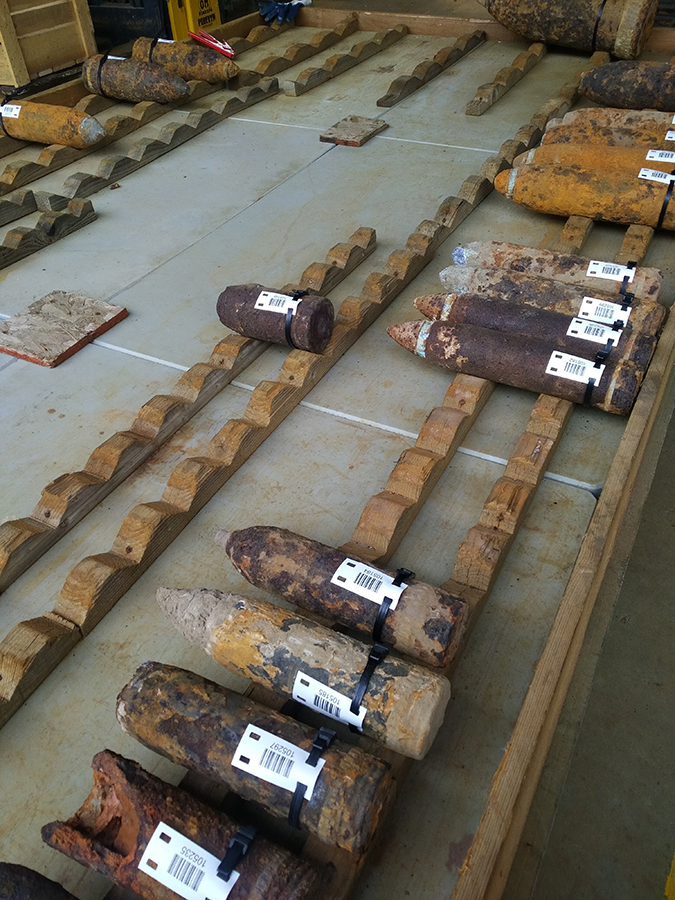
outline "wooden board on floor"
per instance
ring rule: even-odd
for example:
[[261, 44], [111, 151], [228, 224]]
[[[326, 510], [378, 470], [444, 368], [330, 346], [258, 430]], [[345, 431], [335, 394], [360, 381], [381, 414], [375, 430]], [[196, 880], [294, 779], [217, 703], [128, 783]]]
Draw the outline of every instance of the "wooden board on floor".
[[319, 141], [354, 147], [361, 147], [376, 135], [380, 133], [388, 127], [388, 123], [383, 120], [375, 119], [354, 115], [350, 115], [336, 123], [319, 136]]

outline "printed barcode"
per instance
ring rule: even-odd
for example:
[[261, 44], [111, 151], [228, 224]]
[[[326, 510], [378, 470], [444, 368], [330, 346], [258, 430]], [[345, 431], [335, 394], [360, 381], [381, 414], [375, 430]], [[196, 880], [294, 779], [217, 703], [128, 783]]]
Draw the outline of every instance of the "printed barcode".
[[204, 876], [204, 870], [194, 865], [176, 853], [173, 858], [168, 868], [167, 872], [193, 891], [197, 890]]
[[572, 360], [568, 360], [564, 366], [564, 371], [569, 374], [580, 376], [584, 374], [586, 368], [585, 364], [579, 363]]
[[613, 311], [611, 306], [601, 304], [597, 304], [595, 312], [600, 317], [609, 319], [613, 317]]
[[264, 752], [260, 763], [262, 767], [271, 770], [285, 778], [288, 777], [293, 766], [293, 759], [288, 758], [267, 748]]
[[269, 305], [278, 307], [284, 305], [287, 298], [283, 296], [276, 296], [269, 298]]
[[618, 275], [621, 271], [620, 267], [616, 266], [607, 265], [603, 265], [602, 270], [603, 274], [610, 275]]
[[354, 580], [354, 584], [371, 591], [377, 592], [383, 583], [382, 579], [374, 575], [370, 575], [365, 572], [360, 572]]
[[340, 719], [340, 708], [326, 699], [319, 696], [320, 695], [314, 695], [314, 707], [337, 719]]
[[585, 334], [595, 336], [599, 336], [603, 335], [604, 331], [604, 326], [598, 325], [586, 324], [584, 331]]

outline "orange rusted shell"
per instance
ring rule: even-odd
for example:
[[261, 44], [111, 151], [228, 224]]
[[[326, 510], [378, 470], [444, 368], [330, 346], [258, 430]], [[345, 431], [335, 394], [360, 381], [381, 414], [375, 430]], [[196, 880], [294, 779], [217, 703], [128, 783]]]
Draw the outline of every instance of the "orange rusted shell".
[[190, 88], [183, 79], [157, 65], [130, 59], [105, 58], [102, 54], [85, 59], [82, 69], [82, 80], [89, 91], [109, 97], [132, 102], [152, 101], [157, 102], [176, 102], [187, 100], [190, 95]]
[[671, 173], [675, 167], [675, 142], [672, 150], [653, 148], [663, 158], [649, 160], [647, 156], [651, 149], [646, 146], [634, 147], [608, 146], [596, 144], [547, 143], [514, 158], [513, 168], [533, 163], [544, 164], [578, 165], [588, 169], [600, 168], [617, 169], [626, 169], [632, 172], [638, 171], [643, 166]]
[[46, 144], [58, 144], [79, 149], [85, 149], [95, 144], [104, 137], [105, 131], [101, 124], [93, 117], [79, 110], [45, 103], [18, 101], [7, 106], [20, 107], [18, 116], [12, 117], [6, 111], [2, 118], [3, 132], [16, 139]]
[[185, 80], [193, 79], [213, 83], [228, 81], [239, 75], [239, 67], [230, 59], [210, 48], [194, 42], [188, 43], [180, 41], [154, 41], [150, 38], [142, 37], [135, 41], [132, 51], [133, 59], [158, 65]]

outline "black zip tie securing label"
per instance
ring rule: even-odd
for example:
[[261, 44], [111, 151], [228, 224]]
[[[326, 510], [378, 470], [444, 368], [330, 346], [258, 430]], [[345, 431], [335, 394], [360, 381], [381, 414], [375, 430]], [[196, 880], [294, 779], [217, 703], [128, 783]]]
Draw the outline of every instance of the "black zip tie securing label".
[[152, 58], [154, 50], [159, 40], [159, 35], [152, 39], [148, 53], [148, 63], [152, 63]]
[[595, 378], [590, 377], [588, 381], [583, 400], [583, 405], [587, 407], [591, 407], [591, 401], [593, 392], [596, 382]]
[[596, 49], [596, 45], [597, 35], [601, 19], [607, 0], [602, 0], [597, 15], [593, 33], [592, 42], [592, 50], [595, 51]]
[[[318, 761], [323, 754], [330, 746], [336, 737], [336, 732], [328, 728], [321, 726], [317, 732], [313, 741], [312, 747], [306, 761], [306, 765], [316, 767]], [[301, 808], [308, 786], [298, 781], [297, 783], [289, 809], [288, 818], [288, 823], [292, 828], [300, 829], [299, 816]]]
[[[296, 308], [289, 306], [286, 311], [285, 320], [285, 339], [287, 344], [293, 349], [298, 349], [292, 340], [291, 329], [292, 319]], [[291, 292], [290, 296], [293, 301], [300, 299], [309, 294], [309, 290], [303, 289], [299, 289]]]
[[607, 342], [604, 348], [598, 351], [595, 358], [595, 365], [598, 366], [605, 362], [610, 354], [614, 346], [614, 343], [610, 337]]
[[669, 203], [672, 196], [675, 183], [675, 178], [671, 178], [664, 199], [655, 229], [657, 230], [661, 229], [663, 224]]
[[[629, 282], [629, 276], [624, 274], [619, 292], [623, 298], [622, 307], [624, 311], [628, 309], [635, 299], [635, 294], [626, 290]], [[625, 266], [635, 272], [637, 266], [637, 261], [628, 261]]]
[[96, 72], [96, 82], [99, 94], [104, 97], [111, 99], [104, 91], [102, 87], [101, 80], [101, 74], [103, 65], [107, 61], [110, 51], [106, 51], [102, 56], [99, 62]]
[[217, 873], [218, 877], [225, 881], [228, 881], [232, 873], [241, 860], [248, 852], [255, 837], [257, 832], [255, 828], [251, 826], [244, 826], [238, 830], [230, 842], [225, 856], [218, 866]]
[[[390, 597], [385, 597], [380, 606], [373, 626], [372, 637], [373, 641], [380, 642], [382, 638], [382, 632], [386, 619], [394, 599]], [[397, 587], [401, 585], [404, 579], [415, 578], [415, 572], [404, 567], [397, 569], [393, 585]]]
[[[350, 710], [354, 715], [358, 715], [361, 703], [369, 687], [371, 678], [376, 668], [386, 657], [389, 651], [387, 647], [380, 643], [375, 643], [371, 650], [365, 667], [355, 690], [350, 708]], [[355, 726], [350, 725], [350, 730], [356, 734], [359, 730]]]

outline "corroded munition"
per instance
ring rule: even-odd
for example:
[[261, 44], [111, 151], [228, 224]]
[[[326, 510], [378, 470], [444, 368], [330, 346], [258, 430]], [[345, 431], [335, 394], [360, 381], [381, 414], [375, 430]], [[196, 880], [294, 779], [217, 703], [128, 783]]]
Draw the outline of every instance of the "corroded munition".
[[[550, 344], [551, 348], [559, 349], [566, 353], [579, 356], [594, 355], [599, 348], [597, 344], [583, 338], [583, 329], [577, 329], [578, 336], [568, 334], [572, 320], [569, 316], [556, 312], [502, 298], [489, 300], [478, 294], [461, 294], [437, 295], [427, 298], [422, 296], [414, 301], [416, 307], [428, 318], [453, 324], [468, 324], [524, 336]], [[617, 332], [614, 336], [614, 347], [607, 361], [610, 365], [624, 357], [628, 333], [625, 328], [620, 336]]]
[[621, 58], [631, 59], [639, 54], [652, 28], [658, 5], [657, 0], [609, 0], [605, 3], [594, 0], [567, 0], [563, 3], [558, 0], [480, 0], [493, 17], [510, 30], [531, 40], [547, 42], [586, 51], [606, 50]]
[[665, 134], [672, 124], [672, 115], [653, 109], [632, 109], [628, 110], [605, 107], [583, 107], [566, 113], [561, 120], [557, 119], [549, 121], [549, 127], [555, 127], [559, 124], [586, 124], [601, 128], [617, 126], [644, 130], [658, 129], [658, 134]]
[[583, 73], [579, 87], [579, 93], [595, 102], [608, 107], [638, 109], [652, 109], [675, 112], [675, 68], [672, 63], [617, 61]]
[[[229, 285], [219, 296], [216, 307], [217, 314], [224, 325], [244, 336], [286, 345], [286, 306], [280, 299], [278, 309], [255, 309], [262, 292], [267, 292], [280, 297], [292, 295], [278, 293], [259, 284]], [[315, 353], [323, 352], [330, 340], [334, 323], [334, 307], [328, 298], [309, 293], [302, 298], [290, 320], [290, 339], [296, 348]]]
[[659, 126], [649, 128], [621, 126], [594, 126], [585, 122], [554, 125], [547, 130], [542, 139], [542, 144], [547, 145], [551, 143], [592, 144], [610, 147], [641, 147], [659, 149], [673, 149], [673, 142], [665, 139], [666, 132]]
[[[48, 844], [81, 864], [97, 871], [148, 900], [175, 900], [177, 894], [138, 868], [141, 858], [160, 821], [174, 829], [209, 853], [222, 860], [239, 826], [229, 817], [202, 804], [185, 792], [162, 781], [142, 769], [138, 764], [106, 749], [93, 758], [94, 784], [90, 794], [72, 818], [64, 822], [56, 821], [42, 827], [42, 838]], [[229, 895], [229, 900], [304, 900], [313, 896], [318, 880], [316, 870], [258, 835], [246, 855], [235, 867], [240, 876]]]
[[[310, 676], [334, 691], [352, 698], [368, 659], [369, 646], [288, 610], [263, 601], [206, 589], [186, 591], [159, 589], [157, 596], [158, 603], [175, 626], [192, 642], [198, 645], [229, 670], [290, 697], [298, 672]], [[425, 668], [388, 655], [375, 669], [361, 704], [366, 710], [362, 728], [363, 733], [382, 742], [391, 749], [406, 756], [421, 759], [429, 749], [442, 722], [450, 693], [450, 685], [447, 679]]]
[[659, 182], [638, 178], [638, 170], [631, 172], [625, 169], [599, 168], [587, 171], [581, 167], [534, 163], [499, 173], [494, 180], [494, 188], [507, 197], [533, 211], [562, 216], [576, 215], [598, 220], [623, 224], [641, 224], [666, 230], [675, 230], [675, 204], [669, 204], [671, 193], [668, 180]]
[[[584, 402], [587, 384], [546, 373], [552, 357], [552, 348], [548, 343], [468, 324], [453, 325], [442, 322], [417, 322], [394, 324], [388, 328], [389, 335], [405, 348], [439, 366], [516, 387], [550, 395], [578, 403]], [[615, 366], [606, 364], [602, 376], [593, 389], [589, 401], [590, 405], [615, 414], [628, 415], [640, 385], [635, 366], [630, 363], [621, 363]], [[592, 362], [596, 354], [589, 353], [581, 357]], [[593, 376], [590, 363], [585, 369], [586, 376]]]
[[[569, 316], [578, 316], [584, 296], [615, 303], [621, 302], [621, 297], [616, 295], [619, 284], [594, 278], [587, 279], [594, 284], [603, 283], [607, 289], [602, 291], [593, 286], [587, 288], [506, 268], [481, 268], [454, 264], [440, 273], [441, 280], [451, 293], [478, 293], [486, 300], [498, 300], [503, 298], [543, 309], [547, 309]], [[625, 359], [633, 361], [638, 368], [638, 377], [646, 368], [655, 347], [659, 330], [666, 316], [666, 310], [659, 302], [647, 299], [632, 301], [627, 331], [627, 339], [623, 354]], [[646, 270], [639, 268], [635, 277], [639, 287], [648, 292], [651, 287], [645, 277], [638, 281]], [[570, 261], [578, 257], [565, 257]], [[615, 287], [615, 292], [611, 293], [611, 287]]]
[[[476, 241], [457, 246], [452, 254], [455, 265], [486, 268], [499, 267], [582, 287], [585, 293], [600, 291], [617, 294], [621, 285], [614, 281], [587, 275], [590, 259], [580, 256], [527, 247], [512, 243], [493, 241]], [[636, 270], [628, 289], [639, 299], [657, 299], [663, 279], [661, 272], [656, 268], [640, 266]], [[441, 272], [441, 280], [453, 270], [449, 267]], [[448, 284], [444, 281], [449, 290], [460, 290]], [[478, 290], [474, 287], [466, 289]]]
[[132, 59], [107, 58], [100, 54], [86, 59], [82, 68], [82, 80], [89, 91], [109, 97], [134, 102], [148, 101], [163, 102], [176, 102], [188, 99], [190, 95], [190, 88], [183, 79], [159, 66]]
[[675, 167], [675, 150], [654, 149], [659, 158], [647, 158], [651, 150], [644, 146], [636, 147], [608, 146], [596, 144], [576, 144], [559, 142], [561, 143], [547, 143], [517, 156], [513, 162], [514, 169], [529, 163], [547, 164], [577, 165], [587, 169], [599, 168], [618, 169], [625, 169], [634, 173], [639, 171], [641, 167], [647, 167], [671, 173]]
[[[122, 728], [146, 746], [175, 762], [225, 784], [237, 794], [258, 804], [275, 815], [285, 819], [288, 815], [291, 797], [288, 791], [232, 765], [235, 751], [249, 723], [310, 752], [316, 729], [298, 722], [188, 671], [150, 661], [140, 667], [118, 698], [117, 717]], [[393, 788], [389, 765], [358, 748], [335, 741], [321, 756], [326, 761], [310, 800], [303, 801], [299, 817], [300, 824], [325, 843], [337, 845], [350, 852], [363, 852], [376, 830]]]
[[210, 48], [194, 42], [170, 41], [159, 40], [155, 42], [152, 38], [141, 37], [133, 44], [132, 57], [136, 60], [156, 64], [186, 80], [194, 79], [212, 83], [230, 80], [239, 74], [239, 67], [230, 59]]
[[[372, 633], [380, 606], [375, 602], [332, 582], [337, 570], [348, 558], [344, 552], [281, 528], [258, 526], [232, 532], [227, 539], [226, 550], [236, 569], [252, 584], [318, 614], [328, 617], [368, 635]], [[401, 652], [431, 665], [445, 666], [452, 658], [468, 617], [468, 606], [464, 601], [436, 587], [409, 578], [403, 580], [408, 586], [401, 595], [395, 608], [387, 614], [381, 639]], [[392, 577], [396, 574], [386, 569], [379, 569]]]
[[32, 870], [23, 866], [2, 862], [0, 866], [0, 900], [75, 900], [74, 896], [63, 888], [59, 884]]
[[93, 117], [79, 110], [50, 104], [20, 101], [12, 104], [7, 104], [2, 115], [2, 124], [6, 133], [15, 139], [47, 144], [58, 144], [79, 149], [84, 149], [93, 145], [104, 137], [105, 131], [102, 125]]

